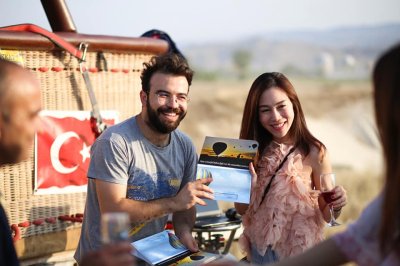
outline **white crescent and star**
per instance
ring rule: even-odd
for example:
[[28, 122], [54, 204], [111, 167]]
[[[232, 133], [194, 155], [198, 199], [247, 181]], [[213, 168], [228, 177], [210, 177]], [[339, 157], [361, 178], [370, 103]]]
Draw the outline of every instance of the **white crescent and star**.
[[[69, 131], [62, 134], [58, 135], [56, 139], [54, 141], [50, 149], [50, 156], [51, 162], [55, 170], [60, 173], [64, 174], [68, 174], [74, 172], [78, 167], [78, 165], [71, 167], [65, 167], [60, 161], [59, 156], [59, 152], [62, 146], [68, 139], [73, 138], [80, 139], [80, 138], [77, 133], [76, 133], [72, 131]], [[86, 159], [90, 158], [90, 146], [88, 146], [83, 141], [82, 151], [81, 149], [80, 153], [82, 157], [82, 162], [83, 164], [86, 160]]]
[[81, 151], [80, 152], [81, 156], [82, 154], [82, 162], [83, 164], [86, 160], [86, 159], [90, 158], [90, 147], [92, 146], [87, 146], [85, 142], [83, 142], [83, 146]]

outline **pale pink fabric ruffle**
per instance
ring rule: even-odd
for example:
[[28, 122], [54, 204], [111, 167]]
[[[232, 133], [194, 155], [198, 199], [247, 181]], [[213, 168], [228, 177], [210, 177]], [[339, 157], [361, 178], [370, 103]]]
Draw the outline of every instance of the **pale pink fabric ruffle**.
[[398, 251], [394, 248], [390, 249], [386, 252], [382, 253], [380, 247], [379, 230], [381, 223], [383, 198], [385, 194], [381, 193], [364, 209], [358, 220], [349, 225], [346, 230], [333, 236], [332, 239], [335, 241], [336, 245], [349, 260], [360, 266], [376, 265], [383, 266], [389, 266], [400, 265], [400, 258], [398, 255]]
[[323, 239], [323, 233], [324, 221], [318, 205], [318, 193], [311, 188], [311, 170], [303, 169], [302, 156], [297, 149], [290, 155], [285, 163], [275, 177], [271, 185], [270, 189], [261, 206], [259, 206], [266, 186], [279, 165], [292, 146], [273, 142], [267, 147], [258, 164], [258, 177], [257, 186], [252, 193], [250, 204], [248, 210], [242, 218], [243, 221], [244, 231], [239, 240], [241, 246], [249, 257], [250, 245], [254, 245], [261, 255], [265, 253], [269, 245], [277, 252], [280, 258], [284, 258], [300, 253], [319, 242]]

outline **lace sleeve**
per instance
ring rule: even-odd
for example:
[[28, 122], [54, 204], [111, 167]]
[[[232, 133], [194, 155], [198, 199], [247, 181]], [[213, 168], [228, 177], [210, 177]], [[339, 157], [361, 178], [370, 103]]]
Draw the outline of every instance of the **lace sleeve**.
[[350, 225], [345, 231], [334, 236], [333, 239], [346, 257], [352, 261], [356, 262], [359, 265], [378, 265], [382, 258], [379, 247], [379, 226], [381, 214], [382, 195], [380, 195], [372, 201], [364, 210], [359, 219]]

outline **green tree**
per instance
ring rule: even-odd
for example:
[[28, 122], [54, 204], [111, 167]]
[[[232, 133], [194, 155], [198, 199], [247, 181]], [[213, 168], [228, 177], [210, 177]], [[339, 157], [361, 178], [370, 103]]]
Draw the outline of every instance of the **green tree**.
[[245, 50], [235, 50], [233, 54], [233, 62], [238, 74], [238, 78], [241, 79], [245, 79], [248, 73], [248, 69], [251, 61], [251, 54], [249, 51]]

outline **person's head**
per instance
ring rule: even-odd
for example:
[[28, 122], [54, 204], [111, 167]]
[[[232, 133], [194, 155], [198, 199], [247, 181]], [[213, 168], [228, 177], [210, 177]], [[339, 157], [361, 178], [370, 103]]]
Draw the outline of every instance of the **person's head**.
[[142, 84], [142, 90], [140, 94], [143, 108], [142, 109], [148, 124], [153, 130], [163, 134], [168, 134], [177, 128], [186, 114], [189, 97], [189, 88], [191, 84], [193, 76], [193, 71], [189, 66], [186, 60], [178, 55], [169, 53], [169, 54], [153, 57], [148, 63], [144, 63], [144, 68], [141, 76]]
[[182, 57], [182, 58], [186, 58], [184, 56], [178, 48], [177, 46], [171, 37], [165, 32], [161, 30], [156, 29], [152, 29], [142, 34], [141, 37], [148, 37], [156, 39], [160, 39], [165, 41], [167, 42], [169, 47], [168, 52], [176, 54]]
[[0, 164], [16, 163], [28, 157], [29, 149], [33, 143], [35, 133], [39, 125], [39, 113], [41, 109], [41, 104], [39, 83], [29, 71], [14, 63], [0, 59]]
[[381, 225], [381, 243], [383, 249], [395, 246], [400, 249], [400, 195], [399, 191], [400, 187], [400, 44], [385, 53], [376, 63], [373, 74], [374, 96], [375, 112], [378, 130], [381, 139], [385, 161], [386, 180], [385, 189], [385, 197], [383, 209], [383, 219]]
[[275, 72], [261, 74], [252, 84], [245, 104], [241, 127], [240, 138], [257, 140], [260, 144], [259, 149], [260, 153], [273, 140], [280, 142], [287, 142], [298, 145], [306, 155], [310, 150], [310, 144], [315, 144], [319, 146], [324, 146], [318, 140], [313, 137], [307, 128], [303, 111], [297, 94], [292, 84], [282, 73]]

